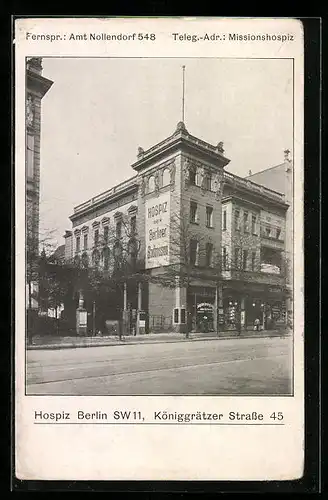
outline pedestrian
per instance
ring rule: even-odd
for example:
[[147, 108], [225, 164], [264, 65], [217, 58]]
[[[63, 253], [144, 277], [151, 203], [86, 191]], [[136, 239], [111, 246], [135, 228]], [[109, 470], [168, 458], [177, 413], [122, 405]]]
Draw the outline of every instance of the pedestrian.
[[257, 317], [254, 322], [254, 330], [259, 331], [260, 329], [260, 321]]

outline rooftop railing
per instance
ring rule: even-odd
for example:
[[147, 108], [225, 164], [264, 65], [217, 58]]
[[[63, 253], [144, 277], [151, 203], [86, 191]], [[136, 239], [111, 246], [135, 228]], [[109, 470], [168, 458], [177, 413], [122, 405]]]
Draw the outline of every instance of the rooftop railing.
[[210, 144], [196, 137], [191, 135], [187, 132], [183, 130], [176, 132], [167, 138], [146, 150], [144, 151], [142, 155], [138, 156], [138, 159], [142, 159], [143, 157], [147, 156], [173, 141], [177, 135], [181, 134], [185, 136], [189, 141], [206, 149], [216, 153], [221, 153], [216, 146]]
[[96, 204], [121, 191], [131, 186], [135, 183], [137, 176], [131, 178], [118, 184], [112, 188], [101, 193], [81, 204], [77, 205], [74, 209], [74, 213], [82, 211]]
[[237, 187], [245, 188], [267, 196], [279, 201], [284, 202], [285, 200], [285, 195], [279, 192], [273, 190], [264, 186], [238, 176], [229, 172], [225, 171], [224, 174], [224, 178], [225, 182], [229, 182]]

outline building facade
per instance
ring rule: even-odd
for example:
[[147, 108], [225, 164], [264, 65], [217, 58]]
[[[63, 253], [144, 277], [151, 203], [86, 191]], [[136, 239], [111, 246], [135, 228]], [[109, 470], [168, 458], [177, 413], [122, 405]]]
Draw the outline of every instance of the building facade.
[[26, 66], [26, 135], [25, 139], [26, 143], [25, 166], [26, 198], [26, 240], [27, 262], [26, 266], [27, 270], [27, 293], [26, 300], [27, 308], [35, 310], [38, 308], [37, 293], [38, 288], [36, 272], [36, 261], [39, 255], [39, 210], [40, 188], [40, 146], [41, 124], [41, 103], [42, 99], [49, 90], [53, 83], [52, 81], [42, 76], [42, 69], [41, 58], [32, 57], [27, 59]]
[[285, 201], [288, 206], [285, 219], [285, 247], [286, 285], [287, 303], [286, 307], [287, 311], [287, 320], [289, 325], [293, 325], [293, 284], [294, 268], [293, 264], [294, 248], [294, 191], [294, 166], [290, 150], [286, 149], [284, 152], [284, 161], [280, 164], [263, 170], [254, 174], [251, 173], [247, 178], [252, 181], [280, 192], [284, 195]]
[[[126, 181], [76, 207], [70, 218], [73, 227], [65, 233], [65, 260], [74, 264], [99, 268], [110, 276], [124, 254], [131, 255], [131, 249], [137, 249], [138, 272], [131, 288], [127, 278], [120, 306], [123, 311], [131, 307], [135, 312], [137, 332], [141, 316], [147, 318], [146, 331], [231, 330], [237, 333], [246, 328], [253, 328], [255, 320], [258, 316], [264, 329], [286, 323], [285, 251], [286, 213], [288, 208], [284, 194], [226, 172], [225, 168], [230, 160], [224, 155], [223, 144], [212, 145], [191, 135], [181, 121], [172, 135], [147, 150], [139, 148], [136, 162], [131, 165], [136, 174]], [[106, 317], [114, 314], [108, 302]]]

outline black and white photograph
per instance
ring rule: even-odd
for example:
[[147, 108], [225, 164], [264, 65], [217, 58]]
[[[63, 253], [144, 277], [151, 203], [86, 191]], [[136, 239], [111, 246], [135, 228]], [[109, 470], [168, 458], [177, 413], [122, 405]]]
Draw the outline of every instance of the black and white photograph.
[[32, 396], [294, 396], [294, 62], [293, 58], [221, 57], [53, 57], [43, 55], [26, 57], [25, 166], [26, 203], [25, 272], [26, 280], [25, 395]]
[[35, 18], [18, 19], [15, 32], [15, 333], [15, 477], [20, 481], [68, 483], [74, 488], [81, 482], [158, 481], [162, 482], [283, 481], [300, 479], [304, 472], [305, 325], [304, 320], [304, 40], [302, 23], [297, 19], [207, 18]]

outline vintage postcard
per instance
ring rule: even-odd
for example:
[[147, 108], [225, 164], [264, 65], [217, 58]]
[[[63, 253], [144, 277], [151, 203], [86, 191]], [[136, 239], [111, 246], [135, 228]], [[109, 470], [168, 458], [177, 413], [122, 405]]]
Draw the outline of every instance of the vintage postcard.
[[294, 19], [206, 18], [28, 18], [15, 21], [15, 98], [16, 302], [15, 375], [15, 475], [20, 480], [288, 480], [302, 478], [304, 461], [303, 256], [303, 23]]

